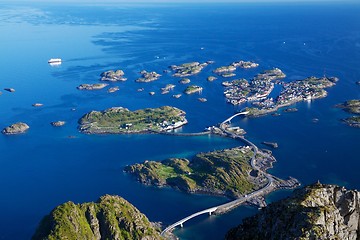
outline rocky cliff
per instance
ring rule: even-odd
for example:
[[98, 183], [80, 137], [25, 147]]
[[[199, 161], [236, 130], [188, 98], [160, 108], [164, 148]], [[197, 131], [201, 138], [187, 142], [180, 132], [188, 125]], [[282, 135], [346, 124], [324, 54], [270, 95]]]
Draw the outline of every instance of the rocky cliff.
[[347, 190], [343, 187], [331, 185], [325, 185], [318, 183], [295, 191], [289, 198], [276, 202], [261, 210], [257, 215], [243, 220], [242, 224], [228, 232], [226, 236], [226, 240], [243, 239], [334, 239], [340, 239], [355, 240], [360, 238], [360, 220], [359, 216], [360, 208], [359, 204], [360, 192], [353, 190]]
[[44, 217], [32, 238], [33, 240], [54, 239], [61, 239], [74, 240], [78, 239], [87, 240], [118, 239], [127, 239], [131, 240], [135, 239], [148, 240], [162, 239], [159, 232], [139, 210], [121, 197], [107, 195], [102, 197], [95, 203], [74, 204], [73, 202], [67, 202], [57, 207], [48, 215]]

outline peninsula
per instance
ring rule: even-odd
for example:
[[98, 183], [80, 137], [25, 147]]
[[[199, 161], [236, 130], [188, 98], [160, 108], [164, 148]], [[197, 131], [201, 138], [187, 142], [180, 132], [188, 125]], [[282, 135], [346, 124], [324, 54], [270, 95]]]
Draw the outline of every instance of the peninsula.
[[134, 239], [159, 240], [163, 239], [160, 235], [160, 229], [150, 222], [147, 217], [131, 204], [124, 199], [118, 196], [105, 195], [99, 199], [96, 203], [93, 202], [80, 204], [76, 204], [72, 202], [68, 202], [58, 206], [48, 215], [43, 218], [32, 238], [33, 240], [56, 239], [79, 240], [77, 239], [88, 240], [99, 239], [97, 240], [116, 239], [132, 240]]
[[91, 134], [129, 134], [140, 133], [163, 132], [175, 129], [180, 127], [187, 123], [185, 116], [185, 112], [177, 108], [168, 106], [164, 106], [159, 108], [149, 108], [133, 111], [127, 109], [122, 107], [115, 107], [107, 109], [103, 111], [92, 111], [84, 115], [79, 121], [79, 130], [84, 133]]

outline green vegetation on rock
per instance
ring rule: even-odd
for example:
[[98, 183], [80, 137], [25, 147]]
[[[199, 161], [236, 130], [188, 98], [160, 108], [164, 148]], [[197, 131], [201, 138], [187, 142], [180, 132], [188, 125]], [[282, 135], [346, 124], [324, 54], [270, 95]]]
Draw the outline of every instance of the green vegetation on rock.
[[93, 111], [84, 115], [79, 121], [79, 128], [81, 132], [93, 134], [114, 133], [116, 134], [123, 133], [140, 133], [152, 131], [167, 131], [181, 126], [187, 123], [185, 116], [185, 112], [177, 108], [168, 106], [164, 106], [159, 108], [148, 108], [135, 111], [131, 111], [125, 108], [119, 107], [115, 107], [102, 111]]
[[43, 218], [32, 238], [34, 240], [52, 240], [59, 239], [76, 240], [80, 239], [85, 240], [96, 239], [100, 240], [111, 239], [125, 239], [129, 240], [138, 239], [150, 239], [148, 240], [162, 239], [159, 232], [147, 218], [141, 212], [128, 202], [120, 197], [107, 195], [102, 197], [95, 203], [76, 204], [72, 202], [65, 203], [57, 207], [48, 215]]
[[257, 215], [243, 220], [242, 224], [228, 232], [226, 238], [228, 240], [279, 239], [320, 239], [359, 239], [359, 233], [360, 209], [359, 205], [360, 195], [359, 191], [347, 190], [342, 187], [317, 183], [313, 185], [294, 191], [293, 195], [286, 199], [271, 204], [267, 207], [261, 210]]
[[125, 171], [135, 176], [138, 180], [144, 184], [160, 186], [168, 185], [179, 189], [186, 192], [196, 192], [220, 195], [225, 195], [231, 197], [236, 197], [254, 190], [255, 186], [249, 179], [249, 174], [252, 169], [249, 162], [253, 154], [251, 148], [242, 147], [240, 148], [235, 148], [198, 154], [190, 160], [182, 158], [171, 158], [160, 162], [152, 161], [146, 161], [141, 164], [137, 164], [125, 167]]

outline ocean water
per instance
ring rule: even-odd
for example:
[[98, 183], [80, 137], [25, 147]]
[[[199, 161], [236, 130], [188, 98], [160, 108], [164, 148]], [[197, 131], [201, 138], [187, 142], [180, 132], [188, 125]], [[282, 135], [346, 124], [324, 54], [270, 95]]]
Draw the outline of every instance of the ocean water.
[[[100, 110], [114, 106], [122, 106], [133, 110], [148, 107], [173, 105], [186, 111], [189, 122], [181, 131], [188, 132], [202, 131], [204, 127], [217, 124], [244, 106], [234, 107], [225, 102], [221, 78], [211, 83], [206, 81], [214, 68], [241, 60], [251, 60], [260, 63], [260, 68], [236, 71], [237, 76], [249, 79], [262, 70], [280, 67], [287, 75], [286, 82], [312, 76], [338, 76], [340, 80], [335, 87], [328, 89], [329, 97], [311, 102], [296, 103], [299, 112], [251, 119], [238, 117], [232, 123], [245, 129], [249, 139], [260, 146], [262, 141], [277, 141], [280, 147], [274, 151], [277, 162], [271, 172], [280, 177], [294, 176], [305, 185], [317, 181], [340, 184], [350, 188], [360, 188], [358, 173], [360, 165], [360, 130], [346, 126], [340, 120], [349, 115], [333, 106], [346, 100], [360, 97], [360, 87], [355, 84], [360, 78], [360, 5], [355, 2], [342, 3], [244, 4], [70, 4], [22, 4], [0, 2], [0, 30], [1, 34], [0, 55], [0, 88], [16, 88], [14, 93], [3, 91], [0, 97], [0, 129], [17, 121], [25, 121], [31, 128], [27, 134], [18, 136], [0, 136], [0, 213], [0, 239], [30, 239], [42, 217], [59, 204], [68, 201], [80, 202], [95, 201], [103, 194], [117, 194], [128, 200], [154, 221], [160, 221], [168, 225], [196, 211], [228, 201], [226, 198], [182, 193], [168, 188], [144, 187], [122, 172], [124, 166], [146, 160], [161, 160], [172, 156], [190, 157], [198, 152], [237, 146], [241, 144], [235, 140], [217, 137], [180, 137], [149, 135], [93, 136], [80, 134], [77, 129], [77, 120], [90, 110]], [[241, 222], [242, 218], [256, 213], [257, 209], [244, 206], [222, 216], [203, 216], [185, 223], [185, 228], [173, 231], [181, 239], [222, 239], [227, 230]], [[205, 103], [198, 102], [198, 94], [175, 99], [170, 96], [182, 92], [186, 88], [168, 73], [163, 73], [169, 65], [187, 62], [214, 60], [214, 64], [207, 67], [200, 74], [190, 77], [192, 83], [203, 86], [202, 96], [209, 100]], [[83, 92], [75, 88], [82, 83], [97, 83], [101, 72], [119, 68], [125, 71], [129, 81], [111, 84], [121, 89], [112, 95], [105, 91]], [[142, 84], [134, 82], [142, 69], [159, 72], [164, 75], [156, 82]], [[177, 84], [169, 95], [160, 95], [160, 88], [169, 83]], [[61, 57], [64, 63], [57, 67], [48, 66], [47, 59]], [[282, 191], [268, 196], [269, 202], [286, 196], [290, 192]], [[53, 128], [49, 122], [64, 119], [67, 123], [63, 128]], [[37, 102], [44, 103], [43, 107], [35, 108], [30, 105]], [[155, 96], [148, 96], [150, 91], [156, 91]], [[313, 123], [312, 118], [319, 118], [319, 123]], [[137, 92], [137, 88], [144, 88], [144, 92]]]

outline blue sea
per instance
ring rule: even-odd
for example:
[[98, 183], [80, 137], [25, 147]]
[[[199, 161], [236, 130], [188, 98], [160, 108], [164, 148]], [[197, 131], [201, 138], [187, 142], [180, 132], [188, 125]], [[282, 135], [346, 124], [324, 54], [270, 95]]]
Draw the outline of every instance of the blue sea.
[[[69, 201], [78, 203], [95, 201], [104, 194], [117, 194], [128, 200], [152, 220], [168, 225], [196, 211], [227, 202], [227, 198], [182, 193], [169, 188], [145, 187], [123, 172], [123, 166], [148, 160], [161, 160], [171, 157], [190, 157], [199, 152], [233, 147], [243, 144], [235, 140], [213, 136], [183, 137], [152, 135], [85, 135], [78, 132], [77, 122], [86, 112], [118, 106], [132, 110], [170, 105], [186, 110], [189, 124], [181, 128], [182, 132], [196, 132], [220, 122], [245, 106], [235, 107], [226, 103], [220, 78], [211, 83], [206, 80], [214, 68], [242, 60], [250, 60], [261, 64], [257, 69], [237, 70], [235, 78], [251, 78], [261, 71], [278, 67], [287, 74], [286, 82], [313, 76], [337, 76], [340, 80], [335, 87], [328, 89], [328, 97], [310, 102], [297, 103], [298, 112], [258, 118], [237, 118], [231, 123], [247, 130], [247, 138], [260, 146], [262, 141], [276, 141], [280, 147], [273, 151], [277, 161], [271, 172], [280, 177], [294, 176], [306, 185], [317, 181], [360, 189], [360, 130], [346, 126], [341, 120], [350, 115], [333, 106], [349, 99], [360, 99], [360, 87], [354, 83], [360, 80], [360, 4], [356, 2], [326, 3], [271, 3], [143, 4], [94, 4], [18, 3], [1, 1], [0, 6], [0, 90], [0, 129], [19, 121], [27, 122], [31, 128], [26, 134], [17, 136], [0, 135], [0, 239], [30, 239], [41, 219], [59, 204]], [[226, 231], [240, 223], [243, 218], [258, 212], [256, 208], [244, 206], [222, 216], [202, 216], [185, 223], [184, 228], [173, 231], [181, 239], [223, 239]], [[216, 61], [190, 80], [204, 89], [200, 96], [209, 99], [204, 103], [197, 101], [198, 95], [183, 96], [178, 99], [172, 98], [173, 94], [181, 93], [186, 87], [168, 73], [163, 73], [169, 65], [195, 61], [203, 62], [210, 60]], [[121, 89], [111, 95], [104, 90], [89, 92], [76, 90], [77, 86], [84, 83], [98, 83], [100, 73], [112, 69], [123, 69], [128, 81], [110, 84]], [[163, 75], [158, 81], [141, 84], [134, 81], [144, 69], [148, 71], [157, 71]], [[290, 191], [280, 191], [267, 197], [268, 202], [286, 197]], [[177, 85], [170, 94], [160, 95], [160, 88], [170, 83]], [[49, 58], [63, 58], [61, 66], [52, 67], [47, 64]], [[68, 123], [62, 128], [53, 128], [49, 122], [63, 120]], [[12, 93], [2, 90], [13, 87], [17, 92]], [[44, 107], [34, 108], [33, 103], [43, 103]], [[153, 96], [148, 95], [151, 90], [157, 93]], [[137, 88], [144, 88], [144, 92], [138, 92]], [[320, 119], [316, 124], [314, 118]]]

